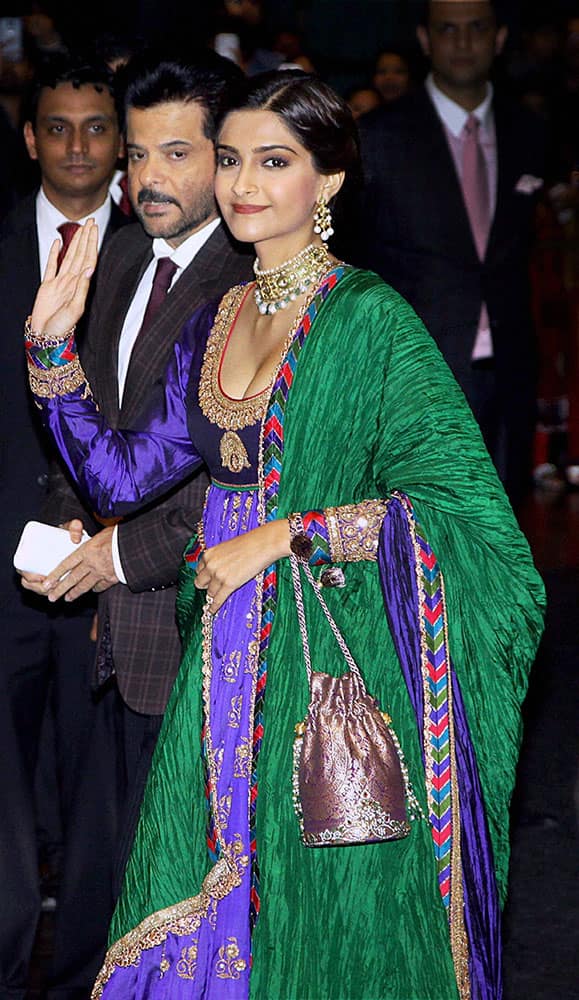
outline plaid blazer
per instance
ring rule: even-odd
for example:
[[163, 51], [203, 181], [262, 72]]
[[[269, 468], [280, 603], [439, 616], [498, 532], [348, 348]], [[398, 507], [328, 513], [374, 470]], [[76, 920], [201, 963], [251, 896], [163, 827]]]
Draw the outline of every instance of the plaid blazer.
[[[208, 480], [206, 473], [201, 470], [163, 498], [119, 525], [119, 550], [128, 585], [116, 585], [98, 596], [99, 632], [97, 646], [97, 663], [102, 663], [104, 649], [109, 645], [120, 695], [132, 710], [145, 714], [163, 713], [179, 666], [181, 651], [175, 616], [176, 580], [182, 553], [199, 520]], [[233, 246], [223, 226], [218, 227], [179, 279], [147, 330], [136, 341], [131, 357], [120, 411], [118, 404], [117, 356], [122, 325], [140, 279], [152, 257], [151, 242], [138, 224], [127, 226], [111, 241], [100, 262], [97, 283], [87, 334], [81, 349], [82, 362], [101, 410], [111, 426], [129, 428], [162, 389], [162, 377], [183, 324], [197, 307], [251, 276], [251, 256]], [[44, 513], [47, 520], [58, 524], [78, 515], [96, 531], [100, 527], [82, 505], [61, 468], [53, 467], [50, 480], [50, 497]]]

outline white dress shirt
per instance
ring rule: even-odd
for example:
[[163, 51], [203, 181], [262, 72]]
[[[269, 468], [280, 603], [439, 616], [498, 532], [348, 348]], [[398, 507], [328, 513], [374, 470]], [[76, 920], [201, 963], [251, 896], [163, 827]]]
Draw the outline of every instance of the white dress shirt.
[[[127, 312], [120, 336], [117, 364], [119, 407], [121, 407], [126, 379], [131, 356], [143, 319], [152, 288], [154, 276], [158, 259], [162, 257], [170, 257], [177, 267], [169, 289], [168, 295], [182, 274], [220, 224], [220, 219], [216, 218], [194, 233], [178, 247], [174, 250], [164, 239], [158, 238], [152, 242], [153, 258], [143, 274]], [[118, 540], [118, 526], [115, 526], [112, 538], [112, 555], [114, 569], [119, 581], [126, 584], [126, 579], [121, 563]]]
[[[62, 240], [57, 226], [73, 220], [70, 220], [51, 203], [41, 186], [36, 199], [36, 220], [39, 248], [39, 260], [41, 277], [44, 275], [51, 247], [55, 239]], [[76, 221], [83, 224], [90, 218], [95, 220], [98, 228], [98, 247], [100, 251], [105, 231], [109, 223], [111, 211], [111, 200], [108, 193], [104, 202], [99, 208], [85, 217]]]
[[[437, 87], [431, 73], [424, 83], [439, 118], [442, 122], [459, 181], [462, 179], [462, 155], [464, 139], [464, 127], [471, 114], [452, 100]], [[479, 139], [486, 165], [491, 219], [493, 218], [496, 207], [498, 170], [497, 161], [496, 132], [492, 107], [493, 91], [492, 84], [488, 81], [484, 101], [471, 113], [479, 120]], [[475, 341], [471, 357], [472, 361], [493, 357], [492, 337], [486, 304], [483, 302]]]

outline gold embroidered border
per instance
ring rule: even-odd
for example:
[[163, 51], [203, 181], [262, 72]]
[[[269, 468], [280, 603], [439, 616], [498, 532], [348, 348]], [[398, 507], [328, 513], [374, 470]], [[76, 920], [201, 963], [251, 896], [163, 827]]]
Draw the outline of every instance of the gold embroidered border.
[[388, 500], [372, 499], [355, 504], [326, 508], [324, 512], [330, 541], [332, 562], [351, 561], [376, 560], [379, 535], [383, 520], [387, 512]]
[[219, 371], [224, 349], [231, 326], [247, 292], [247, 287], [239, 285], [229, 290], [223, 297], [208, 338], [201, 370], [198, 394], [200, 408], [207, 419], [213, 424], [223, 429], [232, 431], [251, 426], [264, 416], [269, 396], [270, 386], [266, 387], [259, 395], [246, 399], [232, 399], [223, 394], [220, 386]]
[[34, 395], [40, 398], [51, 398], [66, 395], [85, 385], [86, 387], [85, 397], [90, 396], [90, 389], [83, 369], [78, 358], [62, 366], [58, 366], [47, 369], [41, 369], [29, 363], [28, 370], [30, 387]]
[[99, 1000], [109, 979], [118, 967], [125, 968], [137, 963], [142, 952], [163, 943], [170, 933], [182, 936], [191, 934], [198, 930], [202, 919], [207, 917], [213, 900], [222, 900], [235, 888], [241, 884], [243, 872], [250, 860], [243, 852], [241, 838], [238, 834], [233, 842], [225, 846], [222, 856], [205, 877], [199, 894], [150, 915], [131, 931], [112, 945], [107, 954], [92, 991], [91, 1000]]

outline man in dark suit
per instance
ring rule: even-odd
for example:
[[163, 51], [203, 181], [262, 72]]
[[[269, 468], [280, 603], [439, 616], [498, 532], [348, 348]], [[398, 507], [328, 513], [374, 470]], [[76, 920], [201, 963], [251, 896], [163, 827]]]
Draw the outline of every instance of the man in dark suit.
[[100, 708], [90, 698], [94, 646], [89, 637], [94, 611], [89, 600], [82, 606], [57, 611], [21, 589], [11, 561], [25, 521], [37, 518], [47, 492], [50, 450], [30, 402], [25, 367], [22, 362], [23, 323], [31, 309], [52, 242], [68, 238], [71, 225], [91, 217], [99, 220], [103, 242], [125, 222], [107, 192], [120, 150], [120, 135], [108, 69], [66, 57], [51, 59], [37, 76], [24, 132], [29, 153], [40, 167], [40, 189], [14, 208], [3, 222], [0, 238], [0, 327], [3, 343], [3, 362], [0, 383], [0, 492], [3, 527], [0, 544], [0, 633], [3, 639], [0, 672], [0, 955], [0, 994], [5, 1000], [24, 997], [29, 963], [40, 909], [40, 899], [34, 785], [42, 722], [50, 696], [54, 719], [59, 799], [55, 809], [61, 814], [64, 843], [62, 884], [54, 925], [58, 942], [54, 957], [55, 997], [76, 997], [71, 988], [80, 980], [89, 985], [92, 967], [82, 980], [84, 965], [91, 957], [93, 907], [98, 907], [99, 858], [94, 853], [96, 837], [86, 834], [97, 827], [109, 796], [108, 783], [96, 768], [91, 782], [85, 781], [89, 749], [101, 724]]
[[512, 501], [518, 504], [530, 483], [535, 404], [535, 357], [529, 299], [528, 258], [536, 193], [543, 184], [545, 147], [542, 126], [529, 112], [496, 94], [488, 78], [495, 58], [503, 47], [507, 33], [491, 0], [429, 0], [417, 35], [432, 68], [424, 86], [388, 107], [371, 113], [359, 121], [366, 184], [354, 260], [378, 272], [413, 305], [439, 346], [468, 399]]
[[[101, 260], [86, 340], [81, 349], [82, 362], [102, 412], [113, 427], [131, 428], [150, 404], [162, 394], [163, 374], [182, 326], [196, 308], [251, 275], [251, 257], [234, 246], [219, 218], [213, 192], [215, 161], [213, 142], [217, 120], [226, 100], [227, 81], [241, 76], [232, 63], [209, 53], [194, 63], [145, 56], [132, 62], [125, 81], [125, 126], [130, 198], [140, 224], [129, 225], [109, 244]], [[99, 531], [60, 567], [71, 572], [50, 594], [51, 600], [74, 600], [92, 589], [99, 592], [97, 682], [111, 685], [117, 719], [118, 765], [122, 774], [128, 811], [117, 818], [120, 839], [117, 884], [128, 851], [150, 761], [163, 714], [180, 661], [180, 644], [175, 619], [175, 587], [182, 553], [199, 520], [208, 479], [202, 471], [159, 502], [116, 525], [96, 526], [63, 475], [53, 479], [48, 514], [53, 523], [65, 522]], [[152, 320], [145, 321], [151, 299], [156, 297], [156, 276], [168, 265], [165, 293]]]

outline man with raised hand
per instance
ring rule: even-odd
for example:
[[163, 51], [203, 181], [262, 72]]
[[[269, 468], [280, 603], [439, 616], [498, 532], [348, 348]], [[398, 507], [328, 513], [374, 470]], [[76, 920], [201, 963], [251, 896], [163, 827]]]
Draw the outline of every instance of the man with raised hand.
[[[208, 51], [195, 58], [148, 53], [133, 58], [124, 73], [122, 102], [130, 197], [138, 222], [126, 227], [107, 248], [100, 261], [87, 335], [79, 351], [96, 399], [110, 426], [130, 428], [162, 390], [162, 377], [183, 325], [195, 309], [251, 276], [251, 257], [234, 246], [218, 214], [213, 192], [215, 161], [213, 141], [219, 117], [227, 105], [228, 86], [240, 78], [240, 71], [230, 62]], [[144, 786], [166, 704], [179, 666], [181, 650], [175, 615], [176, 584], [183, 549], [198, 525], [208, 479], [202, 471], [163, 499], [118, 524], [97, 525], [63, 474], [54, 474], [45, 517], [53, 523], [68, 523], [75, 538], [79, 539], [82, 523], [94, 536], [50, 575], [54, 587], [47, 592], [42, 581], [28, 575], [23, 586], [48, 594], [50, 602], [74, 601], [92, 589], [99, 593], [96, 683], [105, 687], [116, 722], [116, 755], [121, 807], [113, 818], [118, 840], [115, 882], [118, 887], [133, 835]]]

